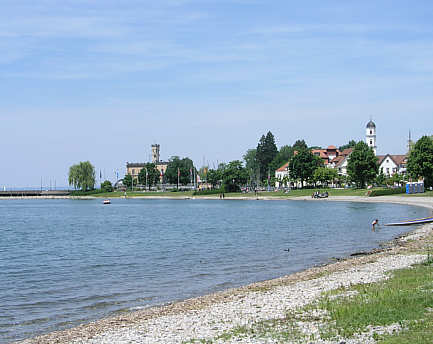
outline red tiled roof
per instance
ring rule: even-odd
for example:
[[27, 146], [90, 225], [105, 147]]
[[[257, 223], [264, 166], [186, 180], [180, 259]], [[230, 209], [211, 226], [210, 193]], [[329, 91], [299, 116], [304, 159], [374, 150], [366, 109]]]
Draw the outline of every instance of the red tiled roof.
[[327, 147], [327, 150], [336, 150], [337, 149], [336, 146], [332, 145], [331, 145]]
[[288, 162], [286, 163], [282, 166], [275, 171], [282, 172], [286, 171], [289, 163]]
[[350, 155], [352, 153], [353, 149], [354, 148], [348, 148], [344, 149], [341, 153], [341, 155], [346, 156]]
[[392, 155], [388, 154], [386, 155], [379, 155], [377, 156], [379, 165], [382, 164], [382, 163], [386, 157], [390, 157], [393, 162], [398, 166], [406, 163], [407, 155]]
[[397, 165], [399, 165], [403, 164], [407, 162], [407, 155], [391, 155], [391, 157]]

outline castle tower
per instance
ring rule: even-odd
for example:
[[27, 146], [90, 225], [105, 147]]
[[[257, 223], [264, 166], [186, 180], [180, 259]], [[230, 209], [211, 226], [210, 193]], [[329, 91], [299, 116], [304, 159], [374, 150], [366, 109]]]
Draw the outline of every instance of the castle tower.
[[366, 128], [366, 142], [369, 147], [373, 148], [374, 154], [376, 155], [377, 146], [376, 145], [376, 127], [375, 123], [371, 120], [370, 120], [367, 125]]
[[160, 145], [158, 144], [152, 144], [151, 149], [152, 147], [152, 163], [156, 164], [159, 163], [160, 159]]

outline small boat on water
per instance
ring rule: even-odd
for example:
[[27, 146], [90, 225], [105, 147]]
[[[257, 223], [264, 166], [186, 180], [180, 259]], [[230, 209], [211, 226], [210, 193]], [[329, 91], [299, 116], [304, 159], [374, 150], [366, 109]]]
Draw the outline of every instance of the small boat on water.
[[433, 215], [432, 217], [428, 217], [420, 219], [409, 220], [398, 222], [385, 224], [385, 226], [403, 226], [408, 225], [421, 224], [433, 222]]
[[103, 204], [111, 204], [111, 201], [108, 199], [107, 199], [103, 201]]

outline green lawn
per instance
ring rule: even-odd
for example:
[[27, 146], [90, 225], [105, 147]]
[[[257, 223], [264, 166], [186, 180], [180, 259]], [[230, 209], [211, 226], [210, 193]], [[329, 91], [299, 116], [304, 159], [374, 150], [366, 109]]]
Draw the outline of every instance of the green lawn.
[[[320, 302], [319, 307], [327, 311], [330, 317], [329, 327], [322, 334], [322, 338], [333, 338], [337, 335], [347, 338], [359, 332], [365, 331], [368, 325], [379, 326], [386, 326], [394, 324], [399, 324], [405, 329], [401, 332], [388, 335], [377, 335], [376, 339], [381, 343], [431, 343], [433, 336], [433, 266], [429, 263], [417, 265], [410, 269], [406, 269], [394, 272], [392, 277], [388, 281], [352, 287], [358, 294], [349, 298], [332, 298], [326, 297]], [[335, 294], [335, 290], [329, 294]]]
[[[365, 196], [368, 190], [364, 189], [333, 189], [329, 188], [327, 189], [302, 189], [292, 190], [287, 193], [281, 191], [275, 192], [259, 192], [257, 196], [264, 197], [285, 197], [289, 198], [293, 197], [310, 196], [316, 191], [324, 192], [327, 191], [330, 196]], [[253, 191], [252, 193], [233, 193], [225, 194], [226, 197], [248, 197], [255, 198], [256, 196]]]
[[405, 197], [433, 197], [433, 191], [427, 190], [429, 191], [423, 192], [425, 193], [415, 194], [404, 194]]

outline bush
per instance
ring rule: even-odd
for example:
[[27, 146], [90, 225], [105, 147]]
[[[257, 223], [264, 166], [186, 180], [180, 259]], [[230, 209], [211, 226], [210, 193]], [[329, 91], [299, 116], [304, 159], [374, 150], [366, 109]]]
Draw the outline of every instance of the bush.
[[225, 192], [223, 188], [219, 188], [221, 189], [212, 189], [208, 190], [194, 191], [193, 194], [195, 196], [206, 195], [210, 195], [219, 194]]
[[101, 190], [103, 190], [105, 192], [111, 192], [113, 191], [113, 187], [111, 182], [107, 180], [105, 180], [101, 185]]
[[368, 191], [367, 195], [368, 197], [372, 197], [388, 195], [397, 194], [401, 194], [406, 192], [406, 189], [402, 187], [400, 188], [392, 188], [380, 189]]

